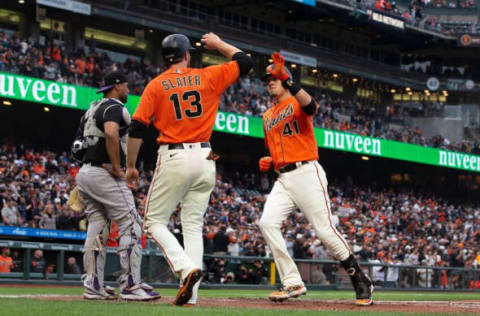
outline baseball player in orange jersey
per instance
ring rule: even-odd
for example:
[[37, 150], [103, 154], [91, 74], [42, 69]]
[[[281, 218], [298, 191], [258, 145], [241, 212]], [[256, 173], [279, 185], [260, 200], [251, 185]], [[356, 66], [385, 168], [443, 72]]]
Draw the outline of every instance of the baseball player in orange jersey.
[[[135, 165], [144, 132], [153, 118], [153, 124], [160, 133], [157, 141], [160, 145], [155, 173], [147, 196], [144, 228], [148, 234], [161, 248], [172, 270], [180, 276], [182, 283], [174, 302], [175, 305], [196, 305], [199, 282], [202, 276], [203, 242], [202, 233], [203, 219], [215, 181], [215, 159], [209, 142], [218, 109], [221, 94], [242, 75], [246, 75], [254, 65], [252, 59], [240, 50], [226, 43], [213, 33], [204, 34], [201, 41], [206, 49], [217, 50], [231, 61], [224, 64], [200, 69], [189, 68], [191, 44], [188, 38], [181, 34], [174, 34], [166, 37], [162, 42], [162, 55], [169, 69], [152, 80], [144, 90], [138, 107], [132, 118], [128, 142], [126, 180], [133, 189], [138, 183], [139, 176]], [[181, 218], [185, 250], [167, 227], [171, 214], [181, 202]]]
[[271, 156], [261, 158], [259, 162], [260, 171], [266, 172], [270, 169], [273, 161], [273, 168], [279, 175], [267, 199], [259, 225], [263, 235], [273, 254], [275, 262], [283, 287], [270, 294], [269, 299], [273, 301], [280, 301], [306, 294], [306, 289], [295, 263], [289, 255], [280, 229], [283, 221], [296, 209], [300, 209], [312, 224], [318, 237], [349, 274], [356, 293], [356, 304], [361, 305], [369, 305], [373, 303], [372, 297], [373, 287], [371, 280], [363, 273], [355, 259], [346, 241], [332, 224], [330, 204], [328, 195], [326, 174], [318, 161], [318, 150], [313, 130], [313, 114], [317, 111], [318, 104], [309, 94], [293, 81], [290, 72], [284, 65], [284, 59], [278, 52], [272, 53], [273, 65], [269, 65], [263, 78], [267, 83], [267, 90], [278, 103], [263, 114], [263, 125], [266, 145]]

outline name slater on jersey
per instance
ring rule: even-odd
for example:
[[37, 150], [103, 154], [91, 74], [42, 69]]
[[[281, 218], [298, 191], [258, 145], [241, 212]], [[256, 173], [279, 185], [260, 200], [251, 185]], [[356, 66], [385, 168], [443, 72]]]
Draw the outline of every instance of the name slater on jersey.
[[165, 90], [166, 91], [177, 88], [188, 87], [197, 87], [201, 85], [201, 79], [199, 75], [193, 75], [195, 76], [188, 75], [190, 76], [183, 76], [172, 79], [162, 80], [162, 84]]
[[267, 132], [269, 131], [280, 122], [288, 117], [293, 115], [294, 111], [293, 105], [291, 104], [290, 104], [277, 115], [279, 116], [274, 118], [266, 117], [265, 120], [264, 125]]

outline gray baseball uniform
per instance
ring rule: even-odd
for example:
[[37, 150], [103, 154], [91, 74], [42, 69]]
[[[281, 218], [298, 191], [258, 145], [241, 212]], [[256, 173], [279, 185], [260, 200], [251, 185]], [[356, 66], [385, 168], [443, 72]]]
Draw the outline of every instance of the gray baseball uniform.
[[[110, 224], [112, 220], [116, 221], [119, 229], [119, 245], [118, 252], [122, 269], [119, 281], [121, 290], [127, 289], [140, 284], [141, 243], [141, 230], [132, 193], [126, 185], [125, 180], [115, 178], [106, 170], [102, 167], [102, 163], [109, 163], [103, 128], [104, 123], [109, 121], [116, 122], [119, 126], [119, 136], [124, 139], [130, 122], [130, 115], [121, 102], [115, 99], [103, 99], [93, 103], [82, 119], [83, 136], [88, 145], [84, 158], [84, 163], [76, 178], [79, 192], [84, 201], [88, 222], [87, 236], [84, 249], [84, 265], [86, 272], [86, 284], [101, 288], [103, 288], [104, 269], [106, 252], [104, 247], [108, 237]], [[121, 150], [121, 161], [125, 161], [125, 153]]]

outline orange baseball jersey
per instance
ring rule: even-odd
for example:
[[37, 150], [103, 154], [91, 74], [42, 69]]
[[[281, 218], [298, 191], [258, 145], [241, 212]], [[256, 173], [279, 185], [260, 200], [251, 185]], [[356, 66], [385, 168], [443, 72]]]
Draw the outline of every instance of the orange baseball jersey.
[[271, 108], [266, 111], [263, 116], [263, 125], [266, 145], [273, 160], [274, 168], [276, 170], [288, 164], [303, 161], [318, 160], [318, 150], [316, 141], [313, 130], [313, 116], [307, 114], [302, 110], [300, 105], [296, 98], [292, 96]]
[[153, 124], [160, 133], [157, 139], [158, 144], [179, 143], [209, 142], [211, 136], [221, 96], [228, 86], [235, 82], [239, 76], [239, 66], [235, 60], [221, 65], [212, 66], [201, 69], [192, 68], [178, 69], [170, 68], [152, 80], [146, 87], [141, 97], [139, 105], [131, 119], [139, 121], [148, 126], [153, 119]]
[[9, 273], [13, 267], [13, 261], [11, 257], [6, 257], [0, 256], [0, 273]]

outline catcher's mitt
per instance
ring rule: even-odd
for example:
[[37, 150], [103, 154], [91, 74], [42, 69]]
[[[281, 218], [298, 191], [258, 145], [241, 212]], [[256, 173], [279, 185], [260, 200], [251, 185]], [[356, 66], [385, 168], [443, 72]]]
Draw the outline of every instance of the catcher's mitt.
[[84, 207], [84, 205], [83, 200], [78, 191], [77, 187], [75, 187], [70, 193], [68, 203], [69, 207], [75, 212], [79, 213], [83, 211]]

